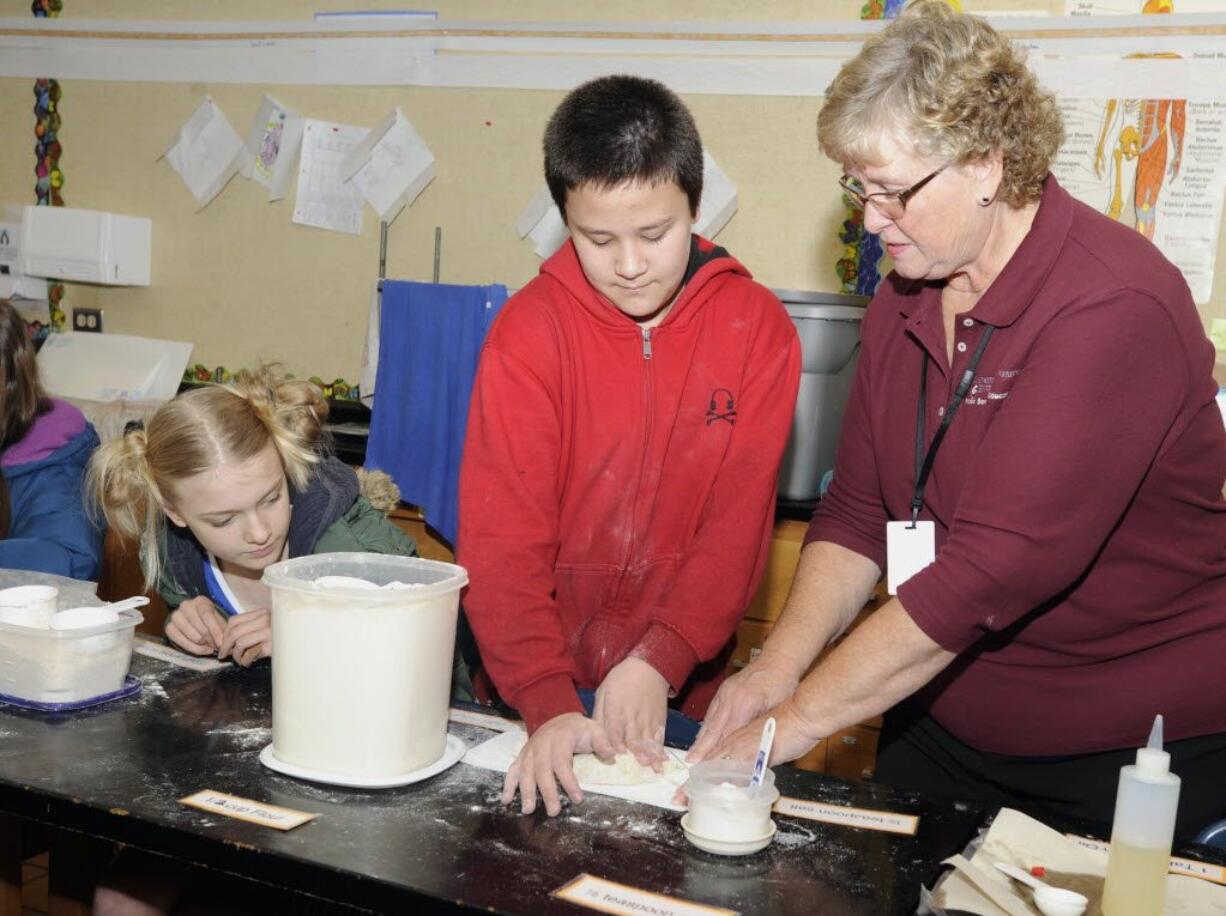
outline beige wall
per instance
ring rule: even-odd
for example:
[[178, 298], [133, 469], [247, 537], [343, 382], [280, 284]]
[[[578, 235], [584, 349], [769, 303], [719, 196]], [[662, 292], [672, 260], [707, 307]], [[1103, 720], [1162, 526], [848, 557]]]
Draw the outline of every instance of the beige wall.
[[[443, 227], [442, 281], [523, 285], [540, 264], [529, 244], [515, 237], [513, 222], [541, 181], [539, 135], [561, 92], [453, 89], [110, 83], [77, 80], [64, 82], [62, 142], [67, 205], [149, 216], [154, 220], [153, 285], [147, 289], [68, 288], [66, 305], [104, 307], [107, 331], [191, 340], [195, 345], [194, 361], [234, 368], [272, 358], [298, 374], [356, 379], [378, 252], [378, 218], [367, 208], [360, 237], [292, 224], [292, 198], [269, 204], [262, 186], [238, 178], [202, 212], [168, 165], [156, 159], [206, 94], [212, 96], [242, 134], [266, 90], [305, 116], [369, 126], [397, 105], [407, 114], [437, 156], [437, 178], [389, 230], [388, 276], [430, 279], [435, 225]], [[815, 99], [688, 96], [708, 148], [739, 187], [740, 210], [718, 238], [771, 287], [835, 290], [841, 211], [836, 167], [818, 157], [813, 138]], [[433, 4], [445, 19], [685, 20], [693, 7], [676, 1], [627, 0], [622, 3], [452, 0]], [[33, 98], [29, 79], [0, 79], [0, 202], [33, 203]], [[138, 0], [66, 0], [65, 18], [181, 19], [192, 5]], [[751, 11], [757, 21], [852, 19], [860, 1], [762, 0]], [[214, 0], [207, 5], [209, 19], [304, 19], [303, 9], [345, 9], [341, 3], [271, 0], [257, 6], [235, 0]], [[704, 20], [747, 18], [743, 0], [707, 0], [702, 6]], [[28, 3], [2, 0], [0, 15], [28, 16]], [[363, 1], [362, 8], [403, 7], [403, 3]], [[1034, 8], [1040, 4], [1001, 2], [992, 7]], [[1226, 297], [1219, 275], [1215, 300]]]

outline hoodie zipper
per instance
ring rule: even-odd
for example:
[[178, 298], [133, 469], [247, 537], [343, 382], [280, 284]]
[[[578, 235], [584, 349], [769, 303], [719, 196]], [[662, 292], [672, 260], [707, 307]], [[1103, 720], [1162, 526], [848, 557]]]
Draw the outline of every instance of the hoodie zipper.
[[[651, 336], [652, 328], [642, 328], [642, 355], [645, 363], [643, 379], [644, 430], [642, 452], [637, 483], [634, 489], [630, 515], [631, 523], [616, 587], [610, 607], [615, 608], [620, 606], [627, 569], [635, 550], [635, 542], [634, 531], [639, 509], [639, 499], [654, 424], [654, 382], [650, 363], [653, 355]], [[607, 673], [605, 666], [605, 655], [603, 652], [597, 664], [598, 676], [602, 679]]]

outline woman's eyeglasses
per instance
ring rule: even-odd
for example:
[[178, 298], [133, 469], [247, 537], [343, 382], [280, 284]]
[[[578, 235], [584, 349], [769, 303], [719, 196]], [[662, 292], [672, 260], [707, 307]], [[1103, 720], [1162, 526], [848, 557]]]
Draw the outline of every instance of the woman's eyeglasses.
[[840, 186], [856, 206], [863, 209], [871, 202], [882, 216], [890, 220], [898, 220], [905, 214], [907, 203], [947, 166], [942, 166], [908, 188], [896, 191], [866, 194], [863, 186], [858, 179], [842, 176], [839, 181]]

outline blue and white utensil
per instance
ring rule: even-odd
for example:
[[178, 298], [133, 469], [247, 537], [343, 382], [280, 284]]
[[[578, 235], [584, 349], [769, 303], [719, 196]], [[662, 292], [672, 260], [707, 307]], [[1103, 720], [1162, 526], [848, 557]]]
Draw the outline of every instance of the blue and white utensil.
[[772, 717], [768, 717], [764, 726], [758, 751], [749, 785], [750, 790], [761, 784], [767, 766], [776, 729], [776, 720]]

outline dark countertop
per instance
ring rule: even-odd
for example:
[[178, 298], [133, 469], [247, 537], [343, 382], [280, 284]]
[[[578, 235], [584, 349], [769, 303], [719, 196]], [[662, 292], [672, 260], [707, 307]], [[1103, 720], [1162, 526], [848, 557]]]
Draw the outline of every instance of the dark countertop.
[[[135, 655], [132, 672], [144, 682], [140, 695], [91, 710], [55, 716], [0, 706], [0, 811], [127, 844], [356, 906], [381, 910], [441, 902], [502, 912], [544, 914], [584, 911], [549, 895], [583, 871], [646, 890], [730, 908], [748, 914], [880, 914], [914, 912], [920, 885], [936, 877], [939, 860], [962, 848], [984, 819], [980, 809], [780, 767], [777, 780], [784, 795], [920, 815], [920, 829], [914, 838], [776, 816], [778, 834], [768, 850], [743, 858], [723, 858], [699, 851], [687, 843], [674, 812], [595, 795], [557, 817], [522, 816], [498, 803], [502, 775], [460, 764], [420, 784], [386, 790], [353, 790], [304, 782], [266, 770], [256, 756], [271, 740], [271, 691], [268, 665], [201, 674]], [[285, 833], [186, 807], [177, 800], [205, 788], [320, 815], [309, 823]], [[494, 735], [486, 729], [452, 723], [452, 731], [471, 745]]]

